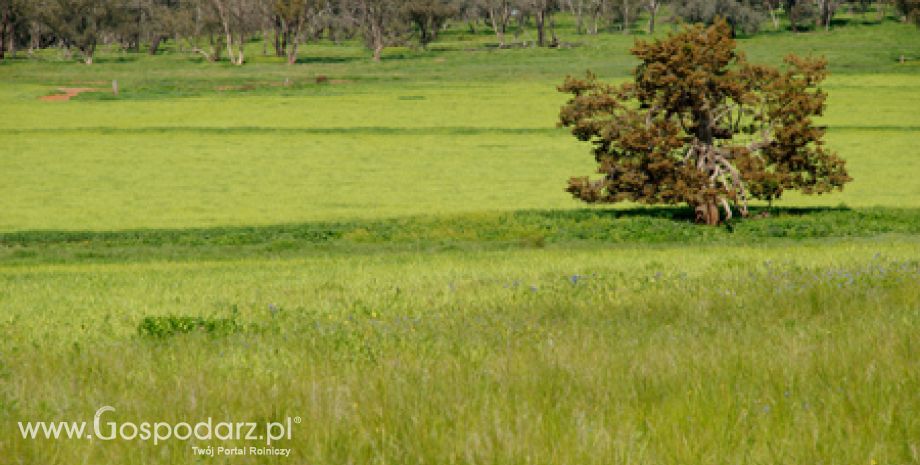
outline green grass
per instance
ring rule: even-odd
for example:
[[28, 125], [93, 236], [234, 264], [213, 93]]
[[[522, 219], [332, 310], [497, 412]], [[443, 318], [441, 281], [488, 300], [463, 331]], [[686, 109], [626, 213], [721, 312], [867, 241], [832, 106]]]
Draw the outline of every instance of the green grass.
[[[115, 421], [240, 421], [303, 417], [291, 440], [276, 445], [294, 448], [292, 463], [657, 463], [661, 464], [762, 463], [913, 463], [917, 462], [920, 319], [920, 245], [914, 238], [757, 246], [659, 246], [472, 253], [343, 255], [288, 260], [48, 266], [0, 270], [4, 314], [2, 324], [5, 373], [0, 450], [27, 463], [147, 463], [193, 463], [189, 442], [162, 443], [17, 440], [16, 420], [88, 420], [100, 405], [116, 406]], [[216, 322], [235, 316], [241, 329], [228, 333], [203, 331], [151, 338], [137, 333], [151, 315]], [[251, 456], [233, 462], [262, 463]]]
[[[787, 52], [823, 54], [830, 59], [827, 143], [844, 157], [855, 180], [843, 193], [817, 197], [789, 195], [760, 217], [717, 228], [697, 227], [684, 207], [586, 208], [563, 191], [567, 177], [594, 171], [589, 148], [553, 125], [564, 96], [553, 90], [566, 74], [593, 69], [609, 80], [624, 80], [635, 63], [627, 52], [634, 38], [617, 34], [577, 37], [563, 15], [559, 33], [573, 48], [493, 50], [488, 31], [473, 35], [457, 24], [427, 51], [394, 47], [375, 65], [358, 43], [306, 45], [294, 67], [261, 54], [261, 43], [251, 42], [245, 67], [208, 63], [168, 47], [156, 58], [103, 49], [94, 66], [81, 66], [50, 49], [0, 65], [0, 464], [118, 463], [635, 464], [807, 463], [889, 465], [920, 463], [920, 182], [920, 30], [889, 20], [871, 25], [854, 16], [831, 32], [765, 32], [738, 42], [752, 60], [777, 64]], [[232, 445], [227, 442], [22, 440], [17, 421], [89, 421], [102, 405], [115, 406], [117, 421], [274, 421], [297, 415], [289, 459], [194, 457], [191, 445]], [[38, 100], [61, 86], [107, 88], [117, 78], [121, 94], [89, 93], [65, 103]]]
[[[206, 97], [158, 100], [39, 102], [32, 98], [11, 103], [1, 133], [4, 157], [0, 157], [0, 230], [51, 229], [124, 229], [266, 224], [342, 219], [360, 219], [469, 211], [580, 207], [563, 190], [567, 177], [595, 171], [588, 147], [552, 125], [563, 98], [549, 82], [519, 86], [504, 84], [441, 88], [433, 84], [407, 89], [382, 86], [376, 93], [335, 96], [249, 96], [230, 98]], [[914, 141], [920, 131], [920, 77], [894, 76], [842, 76], [829, 81], [828, 143], [848, 161], [854, 181], [842, 194], [820, 197], [791, 197], [784, 205], [920, 206], [920, 189], [908, 169], [919, 157]], [[400, 100], [401, 95], [423, 96], [425, 100]]]
[[[175, 53], [154, 57], [104, 53], [93, 67], [52, 60], [53, 54], [0, 66], [0, 79], [7, 83], [0, 92], [0, 212], [0, 230], [182, 228], [385, 218], [423, 214], [579, 207], [562, 189], [568, 176], [591, 174], [594, 168], [587, 147], [553, 126], [565, 97], [554, 90], [567, 73], [581, 73], [589, 67], [614, 80], [624, 79], [635, 62], [626, 52], [634, 39], [616, 34], [574, 37], [584, 46], [558, 50], [490, 50], [483, 47], [490, 35], [466, 36], [455, 30], [430, 52], [410, 51], [377, 65], [362, 57], [357, 44], [305, 46], [303, 63], [290, 67], [249, 53], [257, 61], [242, 67], [209, 63]], [[782, 205], [919, 207], [918, 184], [910, 180], [918, 152], [913, 143], [920, 129], [920, 70], [913, 61], [900, 65], [896, 57], [920, 48], [920, 31], [890, 21], [880, 25], [841, 27], [830, 33], [768, 33], [739, 41], [752, 60], [776, 63], [788, 52], [827, 54], [833, 74], [826, 86], [830, 96], [826, 118], [829, 145], [848, 160], [855, 181], [841, 195], [802, 198], [793, 195]], [[42, 102], [37, 99], [60, 86], [106, 87], [112, 79], [119, 79], [121, 95], [84, 94], [69, 102]], [[329, 75], [335, 83], [315, 84], [314, 75]], [[280, 86], [288, 78], [293, 86]]]

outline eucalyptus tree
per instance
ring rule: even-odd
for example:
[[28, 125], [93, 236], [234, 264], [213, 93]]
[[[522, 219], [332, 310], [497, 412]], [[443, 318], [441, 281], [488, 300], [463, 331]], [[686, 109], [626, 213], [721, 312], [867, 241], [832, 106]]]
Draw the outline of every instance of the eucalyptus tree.
[[286, 57], [288, 64], [296, 64], [298, 48], [305, 27], [323, 14], [325, 4], [316, 0], [273, 0], [273, 7], [272, 11], [280, 28], [280, 33], [276, 37], [276, 48], [280, 49]]
[[630, 201], [651, 204], [688, 204], [694, 208], [699, 222], [715, 226], [721, 221], [720, 206], [728, 220], [732, 217], [732, 202], [743, 217], [748, 215], [748, 199], [775, 200], [788, 190], [799, 190], [806, 194], [821, 194], [841, 189], [850, 180], [843, 160], [824, 147], [824, 129], [813, 122], [824, 111], [826, 95], [819, 86], [826, 76], [826, 60], [787, 56], [784, 70], [749, 63], [737, 49], [728, 24], [720, 19], [713, 26], [691, 25], [661, 41], [637, 42], [632, 52], [640, 61], [632, 82], [616, 85], [602, 83], [591, 73], [584, 79], [568, 77], [559, 90], [573, 95], [560, 113], [560, 124], [571, 128], [575, 138], [591, 142], [601, 178], [571, 177], [567, 190], [577, 198], [589, 203]]
[[141, 4], [145, 20], [140, 31], [142, 35], [148, 42], [148, 53], [152, 55], [157, 53], [162, 42], [167, 39], [175, 38], [178, 46], [180, 36], [192, 34], [193, 28], [192, 23], [194, 19], [194, 4], [188, 1], [176, 0], [143, 0]]
[[535, 26], [537, 30], [537, 44], [542, 47], [548, 45], [547, 38], [547, 27], [549, 27], [552, 38], [551, 43], [555, 44], [558, 42], [555, 36], [555, 25], [553, 15], [559, 8], [559, 4], [558, 0], [527, 0], [524, 4], [528, 10], [534, 17]]
[[520, 11], [519, 5], [513, 0], [480, 0], [480, 7], [486, 19], [489, 23], [499, 43], [499, 47], [503, 48], [507, 45], [506, 40], [507, 29], [515, 10]]
[[229, 59], [232, 64], [241, 65], [245, 62], [245, 43], [252, 34], [259, 29], [259, 8], [256, 0], [208, 0], [206, 4], [212, 17], [216, 17], [221, 27]]
[[797, 32], [806, 24], [813, 21], [817, 18], [815, 4], [813, 0], [784, 0], [784, 9], [789, 20], [792, 31]]
[[111, 31], [118, 26], [120, 10], [116, 0], [49, 0], [36, 3], [36, 10], [41, 22], [47, 25], [52, 32], [56, 35], [65, 47], [75, 47], [81, 52], [83, 62], [89, 65], [93, 63], [96, 49], [106, 33]]
[[643, 6], [645, 0], [606, 0], [609, 4], [609, 17], [612, 25], [617, 23], [622, 34], [629, 34]]
[[419, 44], [423, 47], [427, 47], [427, 45], [437, 39], [438, 32], [450, 18], [455, 16], [459, 11], [456, 5], [450, 0], [406, 0], [403, 9], [407, 19], [418, 31], [418, 36]]
[[404, 43], [412, 30], [404, 13], [404, 0], [353, 0], [355, 4], [355, 19], [360, 28], [366, 47], [372, 51], [374, 61], [381, 62], [382, 52], [386, 47]]
[[26, 0], [0, 0], [0, 59], [4, 59], [7, 53], [15, 53], [18, 43], [29, 35], [34, 10], [31, 3]]
[[656, 20], [660, 9], [664, 2], [664, 0], [644, 0], [644, 8], [647, 12], [649, 16], [648, 21], [648, 25], [647, 30], [649, 34], [654, 34], [656, 25]]
[[830, 29], [832, 20], [841, 2], [840, 0], [815, 0], [817, 12], [816, 25], [818, 27], [822, 27], [826, 30]]
[[725, 18], [730, 25], [732, 34], [738, 31], [745, 33], [756, 33], [764, 19], [763, 11], [764, 6], [761, 0], [674, 0], [674, 6], [675, 14], [689, 23], [703, 23], [710, 26], [719, 18]]
[[899, 13], [901, 13], [906, 20], [912, 22], [918, 26], [920, 26], [920, 0], [896, 0], [895, 5]]

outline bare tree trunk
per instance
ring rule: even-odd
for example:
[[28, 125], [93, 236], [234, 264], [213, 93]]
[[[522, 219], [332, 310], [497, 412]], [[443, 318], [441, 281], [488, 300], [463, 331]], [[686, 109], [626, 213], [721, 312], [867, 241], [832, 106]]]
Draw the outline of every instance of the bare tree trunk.
[[[505, 40], [505, 29], [506, 21], [502, 21], [500, 22], [497, 17], [494, 7], [490, 7], [488, 11], [490, 21], [493, 29], [499, 41], [499, 47], [503, 49], [506, 45]], [[502, 18], [504, 20], [504, 11]]]
[[93, 65], [94, 55], [96, 44], [92, 43], [87, 46], [80, 49], [84, 56], [84, 60], [83, 60], [86, 65]]
[[226, 45], [229, 59], [231, 63], [236, 64], [234, 60], [233, 44], [232, 35], [229, 29], [229, 25], [226, 25], [225, 27]]
[[601, 14], [600, 8], [595, 8], [592, 12], [592, 24], [591, 28], [589, 32], [592, 35], [596, 35], [598, 34], [600, 14]]
[[278, 57], [281, 57], [285, 55], [284, 51], [285, 49], [282, 43], [283, 29], [282, 18], [276, 15], [273, 19], [273, 30], [274, 34], [273, 43], [275, 51], [275, 55]]
[[11, 14], [10, 10], [11, 6], [8, 6], [1, 11], [0, 12], [0, 59], [4, 59], [6, 54], [7, 39], [7, 33], [12, 37], [11, 17], [10, 19]]
[[541, 8], [536, 11], [535, 20], [537, 29], [538, 41], [538, 45], [542, 48], [545, 44], [545, 11]]
[[622, 22], [623, 20], [622, 29], [622, 34], [628, 35], [630, 31], [629, 29], [630, 21], [630, 7], [629, 2], [624, 1], [622, 8]]
[[148, 55], [156, 55], [160, 44], [163, 39], [167, 38], [161, 34], [155, 34], [152, 39], [148, 51]]
[[717, 202], [713, 200], [708, 200], [700, 204], [694, 206], [696, 221], [698, 223], [714, 226], [718, 225], [721, 221]]
[[768, 8], [769, 12], [774, 28], [774, 30], [778, 30], [779, 26], [779, 20], [776, 14], [775, 10], [771, 5], [767, 5], [767, 10]]
[[559, 47], [559, 42], [558, 38], [556, 34], [555, 21], [555, 17], [550, 12], [549, 17], [549, 22], [550, 34], [551, 38], [550, 45], [552, 47]]
[[649, 35], [654, 34], [655, 30], [657, 14], [660, 6], [660, 0], [647, 0], [646, 8], [649, 12], [648, 31]]
[[583, 8], [585, 0], [568, 0], [567, 4], [569, 7], [570, 12], [576, 19], [576, 33], [580, 35], [585, 33], [584, 26]]
[[296, 64], [297, 59], [298, 43], [299, 42], [295, 40], [291, 46], [287, 56], [287, 63], [290, 65]]

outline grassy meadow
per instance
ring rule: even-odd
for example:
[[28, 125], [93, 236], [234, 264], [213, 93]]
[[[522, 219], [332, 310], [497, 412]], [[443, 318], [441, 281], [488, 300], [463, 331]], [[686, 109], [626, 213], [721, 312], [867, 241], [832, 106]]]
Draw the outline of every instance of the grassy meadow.
[[[756, 204], [767, 216], [712, 229], [693, 225], [690, 212], [681, 207], [584, 207], [563, 191], [567, 177], [594, 172], [589, 147], [554, 125], [565, 96], [554, 90], [566, 75], [592, 70], [612, 81], [627, 79], [634, 62], [628, 52], [635, 35], [576, 36], [567, 17], [559, 21], [563, 49], [494, 49], [491, 33], [456, 24], [428, 49], [391, 48], [378, 65], [358, 43], [305, 45], [295, 66], [262, 54], [263, 43], [250, 42], [246, 66], [205, 62], [169, 43], [158, 57], [103, 49], [93, 66], [80, 65], [52, 49], [0, 62], [0, 464], [66, 464], [296, 463], [301, 464], [920, 464], [920, 29], [891, 20], [879, 23], [845, 15], [831, 32], [770, 31], [738, 40], [750, 60], [776, 64], [789, 52], [829, 57], [827, 144], [845, 158], [854, 181], [841, 193], [814, 197], [791, 194], [772, 206]], [[191, 446], [261, 445], [260, 441], [23, 440], [19, 421], [87, 421], [105, 404], [119, 422], [275, 421], [297, 416], [291, 438], [277, 441], [292, 457], [202, 457]], [[62, 102], [40, 99], [72, 86], [101, 89]]]

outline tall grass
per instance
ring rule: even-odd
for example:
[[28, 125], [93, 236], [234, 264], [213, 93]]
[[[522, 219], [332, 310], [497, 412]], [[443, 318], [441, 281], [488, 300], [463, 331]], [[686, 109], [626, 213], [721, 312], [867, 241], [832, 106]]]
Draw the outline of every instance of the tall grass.
[[[711, 229], [693, 226], [685, 208], [584, 208], [562, 191], [566, 178], [594, 170], [588, 147], [552, 126], [563, 97], [553, 90], [565, 74], [593, 69], [606, 79], [623, 80], [635, 62], [626, 53], [634, 38], [615, 34], [576, 36], [564, 16], [559, 29], [569, 48], [493, 50], [489, 33], [468, 34], [455, 25], [432, 50], [390, 49], [382, 64], [373, 65], [359, 43], [307, 45], [297, 66], [284, 66], [251, 43], [246, 67], [206, 63], [170, 48], [156, 58], [105, 49], [91, 68], [63, 60], [54, 50], [0, 64], [0, 464], [298, 463], [325, 464], [630, 464], [801, 463], [891, 465], [920, 463], [920, 257], [917, 171], [920, 81], [915, 59], [920, 31], [888, 20], [876, 25], [851, 24], [828, 33], [769, 32], [739, 41], [752, 60], [777, 64], [787, 52], [825, 54], [831, 61], [828, 145], [846, 158], [855, 181], [843, 193], [825, 197], [788, 196], [768, 217]], [[288, 460], [251, 457], [203, 459], [190, 451], [201, 443], [22, 439], [18, 421], [87, 421], [103, 405], [114, 406], [116, 421], [271, 421], [300, 416], [291, 438], [275, 445], [294, 449]], [[61, 86], [106, 87], [117, 78], [121, 94], [84, 94], [67, 103], [37, 100]]]
[[[84, 265], [0, 270], [5, 294], [0, 453], [18, 463], [192, 463], [191, 442], [166, 443], [22, 440], [15, 420], [88, 420], [100, 405], [113, 405], [116, 421], [256, 421], [301, 416], [292, 440], [275, 444], [294, 449], [292, 463], [537, 463], [558, 464], [865, 463], [904, 464], [918, 461], [920, 367], [916, 353], [920, 338], [920, 247], [906, 238], [891, 245], [873, 241], [832, 245], [626, 248], [578, 251], [531, 251], [422, 255], [404, 253], [281, 261], [248, 261], [219, 264]], [[144, 315], [236, 318], [238, 331], [146, 337], [136, 331]], [[265, 459], [235, 458], [232, 463], [265, 463]]]

